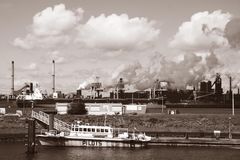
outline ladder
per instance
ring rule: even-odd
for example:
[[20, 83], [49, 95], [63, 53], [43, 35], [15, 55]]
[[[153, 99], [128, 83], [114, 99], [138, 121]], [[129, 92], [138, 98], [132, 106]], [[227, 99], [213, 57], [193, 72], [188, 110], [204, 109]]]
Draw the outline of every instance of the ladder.
[[[41, 111], [37, 112], [32, 110], [31, 117], [49, 126], [49, 115]], [[54, 118], [54, 129], [58, 130], [59, 131], [70, 131], [71, 127], [71, 125], [67, 124], [67, 123], [60, 120], [56, 118]]]

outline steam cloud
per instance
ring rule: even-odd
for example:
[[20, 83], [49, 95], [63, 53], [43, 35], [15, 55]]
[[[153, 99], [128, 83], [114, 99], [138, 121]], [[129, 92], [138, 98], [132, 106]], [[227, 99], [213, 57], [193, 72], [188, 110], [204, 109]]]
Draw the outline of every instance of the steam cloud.
[[169, 81], [172, 85], [172, 87], [185, 88], [185, 85], [197, 85], [198, 82], [205, 79], [205, 73], [211, 72], [216, 67], [220, 65], [220, 64], [214, 53], [212, 52], [204, 58], [193, 53], [191, 54], [185, 54], [183, 60], [179, 62], [170, 61], [165, 58], [159, 54], [157, 54], [151, 58], [152, 65], [148, 67], [144, 67], [138, 62], [128, 65], [124, 65], [117, 69], [112, 78], [113, 82], [115, 82], [121, 77], [125, 79], [127, 83], [132, 84], [136, 89], [143, 90], [152, 87], [156, 79]]
[[[106, 86], [114, 86], [121, 77], [126, 83], [131, 84], [136, 88], [142, 90], [152, 87], [153, 83], [156, 79], [171, 81], [172, 85], [179, 88], [183, 87], [187, 84], [191, 85], [195, 85], [211, 73], [215, 74], [219, 70], [226, 73], [229, 61], [220, 61], [222, 57], [219, 53], [224, 51], [231, 53], [235, 59], [239, 58], [240, 36], [240, 19], [234, 19], [230, 13], [223, 13], [220, 9], [211, 13], [207, 12], [198, 12], [191, 16], [190, 20], [181, 24], [177, 32], [169, 44], [170, 48], [178, 49], [185, 53], [182, 60], [177, 62], [169, 60], [168, 54], [157, 54], [150, 59], [151, 63], [149, 66], [143, 66], [140, 62], [136, 61], [131, 64], [124, 64], [115, 70], [112, 76], [101, 79], [106, 82]], [[95, 48], [113, 51], [124, 50], [126, 51], [135, 50], [128, 53], [136, 53], [140, 49], [153, 46], [157, 41], [160, 33], [159, 29], [154, 28], [155, 22], [142, 17], [129, 18], [127, 14], [118, 15], [114, 14], [107, 16], [103, 14], [96, 17], [92, 17], [84, 24], [80, 24], [84, 11], [80, 8], [73, 11], [66, 9], [65, 4], [60, 4], [53, 7], [49, 7], [38, 13], [33, 18], [33, 22], [30, 27], [30, 31], [24, 38], [15, 38], [13, 44], [23, 49], [48, 48], [62, 44], [72, 44], [68, 42], [74, 41], [81, 44], [88, 49]], [[91, 78], [86, 80], [79, 88], [85, 88], [89, 83], [95, 81]], [[53, 57], [59, 57], [59, 53], [57, 51], [50, 54]], [[59, 62], [64, 62], [64, 58], [60, 57]], [[233, 48], [239, 51], [229, 51]], [[234, 82], [240, 82], [236, 77]], [[225, 50], [219, 52], [223, 47]], [[33, 64], [30, 68], [35, 68]], [[228, 49], [229, 45], [233, 47]]]
[[177, 48], [183, 50], [188, 50], [197, 51], [201, 50], [208, 51], [210, 47], [211, 48], [217, 48], [229, 45], [227, 40], [224, 36], [224, 31], [226, 24], [230, 21], [232, 16], [228, 13], [223, 13], [219, 10], [218, 10], [211, 13], [207, 12], [208, 11], [196, 13], [192, 16], [190, 21], [186, 22], [185, 22], [180, 26], [178, 31], [171, 42], [170, 42], [169, 46], [173, 48]]
[[174, 38], [169, 44], [169, 46], [185, 51], [184, 57], [182, 61], [177, 62], [169, 60], [163, 56], [159, 54], [157, 54], [151, 59], [151, 63], [149, 67], [143, 67], [140, 63], [136, 62], [132, 64], [122, 66], [116, 70], [112, 77], [113, 81], [117, 81], [120, 77], [126, 79], [127, 83], [133, 84], [136, 88], [141, 90], [146, 89], [151, 87], [156, 79], [162, 80], [166, 80], [171, 82], [173, 87], [183, 88], [187, 85], [197, 85], [199, 81], [204, 80], [210, 73], [214, 74], [215, 69], [222, 65], [219, 61], [218, 57], [214, 54], [214, 49], [228, 46], [228, 40], [224, 36], [224, 30], [226, 25], [230, 20], [232, 16], [228, 13], [223, 13], [219, 10], [211, 13], [207, 12], [201, 12], [194, 14], [189, 22], [184, 22], [180, 27]]
[[240, 48], [240, 18], [235, 18], [233, 19], [229, 22], [227, 24], [225, 30], [225, 35], [228, 40], [228, 41], [231, 46], [231, 47], [236, 48]]

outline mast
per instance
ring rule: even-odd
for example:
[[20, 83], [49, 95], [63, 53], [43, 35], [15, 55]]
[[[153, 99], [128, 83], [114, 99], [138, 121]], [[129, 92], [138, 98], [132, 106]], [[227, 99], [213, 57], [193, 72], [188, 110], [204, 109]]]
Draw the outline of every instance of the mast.
[[55, 61], [54, 60], [52, 61], [53, 65], [52, 72], [53, 72], [52, 76], [53, 80], [53, 88], [52, 89], [54, 94], [55, 92]]
[[12, 97], [14, 94], [14, 61], [12, 61], [12, 76], [11, 74], [12, 80], [12, 84], [11, 91]]

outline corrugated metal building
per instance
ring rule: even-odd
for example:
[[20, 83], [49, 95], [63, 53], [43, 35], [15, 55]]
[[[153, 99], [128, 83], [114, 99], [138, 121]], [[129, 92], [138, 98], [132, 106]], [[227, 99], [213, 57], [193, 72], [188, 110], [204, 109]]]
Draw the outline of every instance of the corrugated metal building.
[[124, 113], [128, 114], [129, 113], [145, 114], [146, 112], [146, 110], [147, 106], [146, 108], [147, 105], [134, 104], [130, 104], [128, 105], [124, 105]]
[[122, 115], [123, 113], [123, 107], [121, 103], [85, 103], [85, 107], [88, 112], [89, 115], [106, 115], [104, 114], [111, 115], [118, 114]]

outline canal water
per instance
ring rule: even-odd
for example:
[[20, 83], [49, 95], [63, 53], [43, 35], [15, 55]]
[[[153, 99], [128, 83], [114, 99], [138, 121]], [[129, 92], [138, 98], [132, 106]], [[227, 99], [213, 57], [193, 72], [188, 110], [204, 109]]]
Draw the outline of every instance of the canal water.
[[0, 160], [240, 160], [240, 149], [222, 148], [194, 147], [151, 147], [144, 149], [112, 148], [92, 148], [70, 147], [48, 147], [38, 146], [36, 155], [29, 155], [25, 154], [26, 148], [23, 143], [0, 143]]

